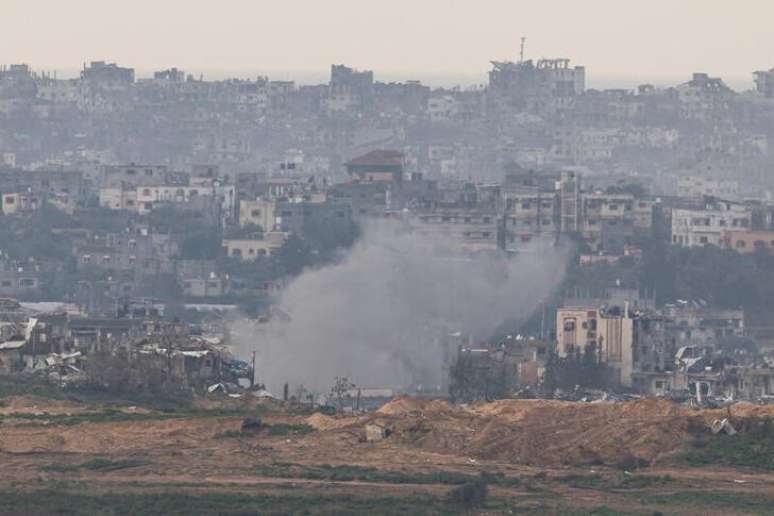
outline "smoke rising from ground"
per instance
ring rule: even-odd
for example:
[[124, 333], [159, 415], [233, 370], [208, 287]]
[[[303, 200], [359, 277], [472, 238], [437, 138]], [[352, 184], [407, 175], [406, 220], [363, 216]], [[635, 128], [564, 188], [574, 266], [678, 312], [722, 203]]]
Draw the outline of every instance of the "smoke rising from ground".
[[420, 385], [432, 387], [445, 383], [444, 361], [448, 356], [440, 341], [451, 332], [462, 331], [484, 339], [505, 321], [523, 321], [562, 280], [568, 252], [549, 243], [536, 243], [517, 256], [507, 257], [499, 253], [468, 255], [447, 239], [408, 232], [398, 223], [382, 223], [366, 227], [361, 238], [338, 264], [305, 272], [291, 283], [280, 298], [279, 305], [290, 317], [273, 317], [268, 324], [238, 323], [233, 332], [241, 354], [247, 356], [256, 349], [256, 378], [276, 394], [287, 381], [293, 386], [303, 385], [318, 392], [328, 391], [335, 376], [347, 376], [359, 386], [404, 388]]

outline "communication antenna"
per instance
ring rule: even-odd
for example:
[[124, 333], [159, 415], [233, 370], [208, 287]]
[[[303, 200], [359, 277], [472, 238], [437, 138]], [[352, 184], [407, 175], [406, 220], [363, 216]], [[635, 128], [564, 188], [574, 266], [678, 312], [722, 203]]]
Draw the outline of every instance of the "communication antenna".
[[520, 64], [524, 62], [524, 58], [525, 44], [527, 38], [523, 36], [521, 37], [520, 56], [520, 60], [519, 62]]

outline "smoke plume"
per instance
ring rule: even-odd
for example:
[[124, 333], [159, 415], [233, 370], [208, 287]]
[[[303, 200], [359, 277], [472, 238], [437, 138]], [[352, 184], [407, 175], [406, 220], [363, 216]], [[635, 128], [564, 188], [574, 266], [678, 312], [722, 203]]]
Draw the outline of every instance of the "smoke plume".
[[365, 227], [360, 239], [338, 264], [307, 271], [291, 282], [278, 301], [282, 311], [265, 324], [243, 321], [235, 325], [233, 334], [243, 356], [256, 350], [256, 378], [276, 393], [286, 381], [293, 386], [303, 385], [317, 392], [328, 391], [336, 376], [346, 376], [362, 387], [387, 387], [401, 389], [420, 386], [434, 388], [446, 382], [444, 367], [451, 351], [443, 339], [453, 332], [462, 332], [480, 339], [490, 336], [497, 326], [507, 321], [519, 322], [525, 320], [562, 279], [568, 253], [550, 243], [534, 243], [516, 257], [494, 252], [471, 254], [461, 251], [459, 245], [442, 236], [430, 237], [407, 231], [399, 223], [382, 223]]

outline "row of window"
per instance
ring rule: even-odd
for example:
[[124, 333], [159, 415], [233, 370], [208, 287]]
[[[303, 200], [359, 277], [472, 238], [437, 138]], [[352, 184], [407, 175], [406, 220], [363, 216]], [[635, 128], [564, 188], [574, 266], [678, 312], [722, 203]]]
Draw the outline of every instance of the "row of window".
[[17, 283], [12, 280], [8, 280], [8, 279], [0, 281], [0, 287], [5, 288], [13, 288], [15, 283], [21, 288], [34, 288], [37, 284], [36, 280], [32, 278], [20, 278]]
[[473, 217], [464, 217], [444, 215], [445, 216], [421, 216], [420, 218], [423, 222], [427, 222], [456, 223], [466, 223], [464, 224], [477, 223], [490, 224], [492, 221], [491, 217], [483, 217], [480, 219], [475, 219], [475, 221]]

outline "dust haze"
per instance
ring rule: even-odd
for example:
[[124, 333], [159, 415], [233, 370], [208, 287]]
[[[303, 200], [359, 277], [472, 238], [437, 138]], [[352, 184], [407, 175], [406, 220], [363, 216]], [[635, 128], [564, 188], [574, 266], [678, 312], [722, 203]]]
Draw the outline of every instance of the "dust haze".
[[543, 299], [561, 282], [568, 254], [566, 247], [556, 247], [553, 242], [536, 242], [517, 256], [508, 256], [503, 253], [467, 253], [442, 236], [429, 236], [410, 231], [404, 224], [380, 222], [366, 227], [360, 240], [338, 264], [305, 272], [291, 283], [278, 301], [283, 315], [273, 317], [266, 325], [241, 320], [233, 329], [240, 352], [244, 357], [256, 349], [256, 378], [274, 392], [280, 392], [284, 382], [322, 392], [330, 388], [335, 376], [346, 376], [362, 387], [420, 388], [433, 389], [441, 387], [445, 381], [444, 364], [450, 351], [445, 336], [459, 331], [479, 339], [490, 336], [492, 329], [506, 322], [517, 324], [530, 316]]

